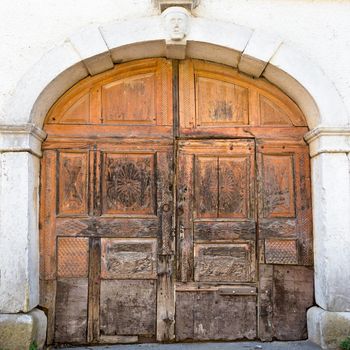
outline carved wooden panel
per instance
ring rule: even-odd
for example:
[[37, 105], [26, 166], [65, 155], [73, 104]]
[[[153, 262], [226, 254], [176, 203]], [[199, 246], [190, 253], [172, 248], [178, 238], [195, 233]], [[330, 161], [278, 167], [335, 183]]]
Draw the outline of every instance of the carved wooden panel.
[[104, 166], [102, 182], [102, 190], [103, 212], [109, 214], [154, 214], [155, 196], [155, 180], [154, 155], [150, 154], [124, 154], [106, 153], [104, 160]]
[[156, 278], [157, 271], [156, 264], [156, 240], [134, 239], [102, 239], [102, 256], [101, 277], [107, 279], [145, 279]]
[[87, 201], [88, 183], [88, 152], [59, 152], [59, 185], [58, 183], [59, 190], [59, 214], [83, 214], [87, 213], [88, 207]]
[[105, 123], [123, 123], [130, 124], [134, 123], [151, 124], [155, 124], [156, 120], [155, 92], [156, 78], [154, 73], [147, 73], [149, 74], [138, 75], [116, 81], [102, 86], [102, 116]]
[[78, 279], [74, 278], [68, 279], [59, 279], [57, 283], [55, 329], [55, 342], [60, 343], [85, 343], [87, 334], [87, 316], [88, 294], [88, 280], [84, 278]]
[[196, 126], [202, 126], [223, 125], [227, 126], [241, 124], [248, 124], [248, 89], [232, 82], [228, 82], [203, 76], [198, 75], [196, 77], [197, 112], [196, 119]]
[[195, 176], [195, 181], [196, 211], [197, 217], [202, 218], [209, 218], [218, 216], [218, 157], [196, 157], [195, 166], [196, 175]]
[[196, 244], [194, 252], [194, 269], [195, 281], [235, 282], [249, 282], [254, 278], [255, 272], [254, 258], [255, 252], [254, 246], [249, 243], [235, 244]]
[[219, 217], [224, 218], [245, 218], [248, 216], [249, 202], [249, 188], [250, 182], [249, 177], [250, 173], [249, 164], [249, 159], [246, 157], [220, 157], [198, 156], [195, 161], [195, 169], [196, 173], [195, 177], [196, 213], [198, 218], [215, 218]]
[[159, 222], [157, 218], [138, 218], [132, 219], [128, 218], [100, 217], [94, 217], [90, 218], [57, 218], [56, 229], [57, 235], [68, 236], [95, 236], [93, 235], [101, 236], [130, 238], [135, 237], [143, 238], [150, 237], [156, 237], [159, 229]]
[[264, 81], [250, 78], [231, 68], [197, 60], [182, 60], [179, 66], [179, 93], [180, 135], [193, 138], [231, 138], [235, 137], [240, 138], [269, 138], [272, 134], [291, 139], [301, 140], [307, 129], [307, 123], [302, 113], [295, 103], [274, 86]]
[[59, 277], [87, 277], [88, 273], [88, 256], [89, 244], [87, 238], [62, 238], [58, 238], [58, 263], [57, 272]]
[[100, 323], [101, 335], [135, 335], [154, 336], [156, 331], [155, 327], [156, 321], [156, 282], [152, 280], [103, 280], [101, 283], [101, 298]]
[[248, 157], [219, 157], [219, 184], [218, 182], [219, 189], [219, 217], [248, 218], [249, 198], [249, 186], [250, 182], [249, 161]]
[[264, 217], [272, 218], [273, 217], [295, 217], [295, 213], [294, 174], [294, 161], [292, 155], [279, 155], [267, 154], [262, 157], [263, 169], [263, 203]]
[[248, 240], [255, 240], [256, 231], [256, 227], [255, 221], [249, 220], [244, 221], [200, 221], [194, 223], [194, 241], [218, 241], [222, 240], [227, 241], [231, 241], [239, 239]]
[[176, 296], [176, 341], [192, 340], [197, 341], [220, 340], [254, 339], [256, 336], [256, 296], [227, 296], [221, 295], [217, 292], [210, 292], [201, 291], [197, 292], [178, 292]]

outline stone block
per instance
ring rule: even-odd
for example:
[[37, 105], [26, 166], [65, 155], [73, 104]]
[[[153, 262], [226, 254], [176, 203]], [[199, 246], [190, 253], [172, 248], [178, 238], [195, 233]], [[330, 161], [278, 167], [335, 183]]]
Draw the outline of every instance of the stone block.
[[343, 340], [350, 335], [350, 312], [332, 312], [326, 311], [318, 307], [314, 307], [308, 310], [307, 317], [308, 332], [309, 340], [317, 344], [323, 348], [321, 349], [333, 350], [340, 349], [339, 344]]
[[130, 21], [118, 22], [104, 25], [100, 27], [101, 33], [111, 53], [112, 59], [114, 63], [118, 63], [130, 60], [153, 57], [162, 57], [166, 56], [165, 34], [160, 16], [154, 16], [152, 17], [135, 19]]
[[281, 40], [278, 36], [270, 35], [266, 34], [260, 31], [254, 31], [247, 45], [244, 50], [239, 62], [238, 67], [240, 71], [257, 78], [261, 75], [267, 64], [278, 48], [281, 44]]
[[304, 139], [309, 143], [310, 151], [310, 156], [313, 157], [319, 154], [324, 153], [350, 153], [350, 127], [343, 127], [339, 128], [335, 127], [319, 127], [312, 130], [305, 135]]
[[41, 142], [46, 138], [46, 133], [42, 130], [36, 127], [32, 124], [25, 124], [23, 125], [0, 125], [0, 152], [13, 152], [26, 151], [31, 153], [40, 157], [42, 155], [41, 148]]
[[189, 28], [189, 32], [187, 38], [188, 45], [187, 50], [187, 57], [202, 59], [237, 67], [241, 54], [246, 46], [253, 32], [251, 29], [231, 23], [215, 21], [202, 18], [191, 18]]
[[315, 256], [315, 294], [316, 304], [326, 310], [336, 312], [350, 312], [350, 253], [350, 237], [349, 233], [350, 221], [350, 185], [349, 178], [350, 164], [348, 155], [345, 153], [322, 153], [312, 158], [311, 162], [312, 174], [313, 207], [314, 246]]
[[91, 76], [110, 69], [114, 67], [108, 48], [97, 26], [90, 26], [70, 37], [70, 40], [82, 59], [86, 66]]
[[0, 154], [0, 271], [0, 313], [8, 313], [27, 312], [37, 306], [39, 301], [39, 245], [38, 224], [39, 202], [38, 193], [39, 181], [39, 159], [28, 152], [6, 152]]
[[30, 346], [34, 341], [38, 349], [43, 349], [45, 343], [46, 337], [47, 320], [44, 312], [38, 309], [35, 309], [26, 314], [0, 314], [0, 349], [5, 350], [28, 350]]

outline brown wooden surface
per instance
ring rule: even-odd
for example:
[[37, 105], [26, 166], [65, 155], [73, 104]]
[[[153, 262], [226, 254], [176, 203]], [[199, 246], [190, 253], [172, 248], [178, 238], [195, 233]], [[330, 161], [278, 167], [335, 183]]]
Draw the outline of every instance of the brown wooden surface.
[[259, 308], [258, 314], [259, 324], [259, 338], [262, 340], [271, 341], [272, 339], [283, 340], [298, 340], [307, 338], [306, 316], [306, 312], [313, 304], [313, 271], [310, 267], [298, 266], [268, 265], [260, 264], [260, 271]]
[[195, 340], [197, 341], [220, 340], [254, 339], [256, 336], [256, 296], [243, 296], [221, 295], [217, 292], [210, 292], [202, 291], [200, 292], [181, 292], [177, 293], [176, 309], [176, 341]]
[[263, 340], [293, 340], [306, 338], [305, 320], [306, 310], [312, 303], [312, 240], [310, 162], [303, 136], [308, 129], [304, 117], [295, 103], [275, 87], [261, 79], [252, 79], [228, 67], [196, 60], [183, 60], [177, 64], [165, 59], [146, 59], [117, 65], [112, 70], [83, 80], [62, 96], [49, 111], [44, 128], [49, 138], [44, 142], [41, 175], [40, 246], [40, 304], [48, 314], [48, 343], [127, 343], [157, 341], [193, 341], [251, 339], [258, 337]]

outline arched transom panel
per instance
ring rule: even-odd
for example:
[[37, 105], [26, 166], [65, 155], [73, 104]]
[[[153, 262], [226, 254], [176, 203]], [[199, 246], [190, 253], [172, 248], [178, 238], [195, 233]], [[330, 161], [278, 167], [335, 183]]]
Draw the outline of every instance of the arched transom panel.
[[[173, 124], [178, 126], [178, 135], [196, 137], [220, 136], [235, 137], [276, 137], [289, 137], [293, 135], [300, 137], [307, 131], [307, 124], [303, 115], [294, 102], [273, 85], [261, 79], [252, 79], [231, 68], [198, 60], [180, 61], [178, 75], [178, 91], [174, 91], [173, 79], [174, 69], [171, 61], [163, 59], [148, 59], [118, 65], [112, 70], [93, 77], [86, 78], [63, 95], [51, 109], [46, 119], [45, 129], [50, 136], [93, 136], [97, 131], [101, 136], [156, 137], [173, 136]], [[178, 108], [180, 112], [173, 115]]]

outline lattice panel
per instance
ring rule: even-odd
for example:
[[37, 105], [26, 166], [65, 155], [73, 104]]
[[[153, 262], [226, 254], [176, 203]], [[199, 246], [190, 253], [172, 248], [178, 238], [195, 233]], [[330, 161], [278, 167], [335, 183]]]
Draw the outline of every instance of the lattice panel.
[[88, 238], [58, 238], [58, 277], [88, 277], [88, 257], [89, 245]]
[[266, 263], [277, 264], [298, 264], [297, 245], [296, 240], [274, 240], [270, 239], [265, 241], [265, 257]]

